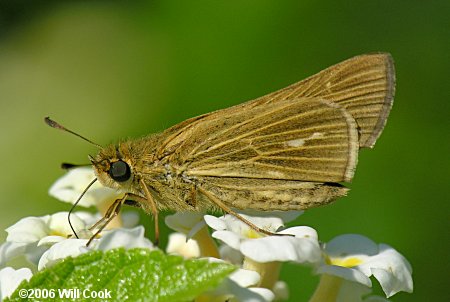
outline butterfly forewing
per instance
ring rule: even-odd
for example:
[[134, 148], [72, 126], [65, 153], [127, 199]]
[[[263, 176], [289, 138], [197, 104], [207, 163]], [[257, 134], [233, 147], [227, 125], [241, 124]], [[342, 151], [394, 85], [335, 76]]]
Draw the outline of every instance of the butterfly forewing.
[[166, 130], [166, 139], [161, 142], [159, 154], [170, 153], [178, 147], [182, 137], [186, 139], [191, 139], [190, 131], [196, 124], [216, 118], [221, 119], [225, 111], [246, 110], [267, 104], [306, 97], [319, 97], [337, 103], [346, 109], [356, 121], [358, 127], [360, 147], [372, 147], [382, 131], [392, 106], [395, 87], [395, 72], [392, 57], [386, 53], [380, 53], [357, 56], [330, 67], [308, 78], [287, 87], [254, 100], [240, 104], [230, 108], [213, 112], [189, 119]]
[[354, 119], [342, 108], [328, 101], [314, 98], [304, 98], [283, 101], [276, 104], [266, 104], [243, 110], [230, 109], [222, 111], [221, 118], [208, 118], [188, 128], [190, 139], [185, 139], [183, 134], [170, 142], [178, 147], [174, 157], [183, 168], [187, 176], [194, 177], [206, 176], [278, 179], [327, 182], [350, 181], [355, 167], [358, 147], [356, 125]]
[[395, 72], [392, 57], [388, 54], [382, 53], [357, 56], [326, 69], [304, 80], [256, 100], [260, 103], [275, 103], [287, 99], [299, 97], [320, 97], [339, 104], [349, 111], [355, 119], [358, 126], [360, 135], [359, 142], [361, 147], [372, 147], [381, 133], [392, 106], [395, 86]]

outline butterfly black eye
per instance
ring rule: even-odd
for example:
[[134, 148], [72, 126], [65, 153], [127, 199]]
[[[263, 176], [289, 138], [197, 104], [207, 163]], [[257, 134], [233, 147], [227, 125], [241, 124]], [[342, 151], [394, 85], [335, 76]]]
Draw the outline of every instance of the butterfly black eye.
[[129, 165], [123, 161], [119, 160], [111, 164], [111, 167], [109, 171], [109, 174], [112, 179], [119, 182], [123, 182], [128, 180], [131, 176], [131, 173]]

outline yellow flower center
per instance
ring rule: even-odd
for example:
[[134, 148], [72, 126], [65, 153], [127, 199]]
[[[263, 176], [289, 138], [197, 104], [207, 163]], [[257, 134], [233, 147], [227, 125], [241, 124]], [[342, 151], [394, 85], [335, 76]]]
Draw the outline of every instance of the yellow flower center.
[[63, 234], [61, 231], [57, 230], [51, 230], [48, 236], [54, 236], [67, 237], [67, 234]]
[[254, 230], [250, 228], [244, 232], [244, 235], [246, 238], [253, 239], [261, 238], [263, 236]]
[[333, 258], [327, 257], [326, 260], [327, 264], [350, 268], [358, 265], [362, 263], [363, 261], [360, 259], [356, 257], [338, 258]]

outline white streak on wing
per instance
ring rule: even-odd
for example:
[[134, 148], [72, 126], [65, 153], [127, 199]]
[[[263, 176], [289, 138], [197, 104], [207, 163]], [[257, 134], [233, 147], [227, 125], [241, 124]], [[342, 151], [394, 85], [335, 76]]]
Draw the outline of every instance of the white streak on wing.
[[323, 133], [318, 132], [314, 132], [308, 139], [314, 139], [323, 137]]
[[319, 132], [314, 132], [313, 134], [306, 138], [301, 138], [290, 140], [285, 142], [286, 145], [290, 147], [300, 147], [304, 145], [307, 141], [311, 139], [316, 139], [321, 138], [325, 135], [323, 133]]
[[294, 147], [299, 147], [304, 145], [305, 141], [304, 139], [295, 139], [293, 140], [287, 141], [286, 144], [287, 146]]
[[276, 177], [282, 178], [285, 177], [284, 173], [277, 171], [269, 171], [271, 170], [267, 171], [268, 174], [273, 176]]

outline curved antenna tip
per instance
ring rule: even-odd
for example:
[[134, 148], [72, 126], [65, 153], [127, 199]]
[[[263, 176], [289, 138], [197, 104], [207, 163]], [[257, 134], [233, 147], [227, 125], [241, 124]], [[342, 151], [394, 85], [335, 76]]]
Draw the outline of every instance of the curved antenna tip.
[[60, 124], [53, 120], [49, 117], [48, 116], [44, 118], [45, 123], [49, 126], [53, 128], [65, 131], [74, 135], [86, 141], [100, 149], [103, 147], [98, 144], [75, 132], [66, 128]]

